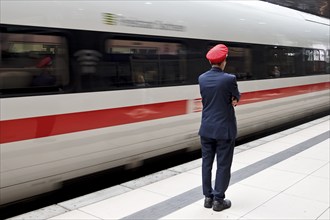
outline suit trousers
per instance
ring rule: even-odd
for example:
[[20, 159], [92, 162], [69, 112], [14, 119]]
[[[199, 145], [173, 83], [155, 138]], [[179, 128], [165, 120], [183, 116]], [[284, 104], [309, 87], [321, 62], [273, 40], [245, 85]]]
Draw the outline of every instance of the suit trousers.
[[[231, 174], [231, 166], [232, 164], [235, 140], [219, 140], [205, 137], [201, 136], [202, 152], [202, 184], [203, 192], [204, 196], [213, 198], [215, 200], [220, 201], [225, 198], [225, 193], [229, 185]], [[213, 189], [212, 187], [212, 167], [214, 160], [216, 154], [217, 161], [217, 166], [215, 184]]]

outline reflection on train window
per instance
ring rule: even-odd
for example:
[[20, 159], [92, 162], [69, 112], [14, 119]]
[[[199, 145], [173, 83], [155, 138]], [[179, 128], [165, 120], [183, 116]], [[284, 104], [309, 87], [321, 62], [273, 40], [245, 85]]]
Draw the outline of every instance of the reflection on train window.
[[153, 86], [174, 85], [183, 84], [186, 78], [185, 53], [183, 46], [179, 43], [127, 40], [121, 40], [114, 39], [106, 41], [105, 49], [106, 53], [102, 65], [101, 63], [102, 74], [105, 80], [109, 82], [112, 86], [121, 87], [138, 87]]
[[304, 56], [305, 66], [307, 74], [311, 75], [315, 74], [319, 74], [330, 73], [326, 71], [327, 66], [328, 64], [329, 66], [329, 60], [327, 65], [325, 53], [325, 51], [323, 50], [309, 49], [305, 49], [307, 50], [304, 50]]
[[57, 36], [51, 36], [27, 34], [12, 34], [2, 33], [0, 36], [0, 46], [1, 50], [0, 55], [0, 91], [19, 91], [19, 89], [31, 89], [28, 91], [40, 91], [40, 88], [59, 88], [69, 83], [69, 75], [67, 57], [67, 48], [65, 39]]

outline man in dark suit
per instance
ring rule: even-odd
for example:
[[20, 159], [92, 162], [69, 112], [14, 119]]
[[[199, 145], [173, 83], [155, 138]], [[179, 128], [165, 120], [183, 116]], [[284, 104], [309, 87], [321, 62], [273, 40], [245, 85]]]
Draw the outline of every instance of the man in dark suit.
[[[199, 83], [203, 106], [201, 126], [199, 132], [202, 148], [202, 179], [203, 193], [205, 197], [204, 204], [205, 208], [213, 208], [214, 211], [220, 211], [231, 207], [231, 201], [225, 198], [225, 192], [228, 188], [231, 175], [231, 168], [233, 156], [235, 140], [237, 133], [237, 127], [234, 107], [235, 107], [240, 98], [240, 94], [235, 76], [224, 72], [226, 64], [226, 59], [228, 55], [228, 49], [224, 44], [219, 44], [209, 50], [206, 56], [212, 66], [210, 70], [199, 76]], [[212, 187], [212, 166], [216, 154], [217, 160], [217, 169], [214, 189]]]

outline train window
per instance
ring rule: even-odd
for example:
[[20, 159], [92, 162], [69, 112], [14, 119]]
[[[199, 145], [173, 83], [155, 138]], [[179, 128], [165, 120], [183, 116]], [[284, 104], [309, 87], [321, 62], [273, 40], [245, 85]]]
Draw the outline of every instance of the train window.
[[[225, 71], [236, 76], [238, 80], [248, 80], [265, 79], [283, 77], [290, 77], [320, 74], [330, 74], [330, 58], [329, 50], [308, 49], [288, 47], [261, 45], [247, 45], [226, 43], [228, 46], [229, 54]], [[217, 44], [216, 42], [207, 48], [207, 51]]]
[[236, 47], [229, 46], [228, 49], [229, 49], [226, 67], [226, 72], [236, 75], [238, 81], [239, 80], [248, 80], [252, 78], [252, 65], [251, 61], [252, 57], [250, 48]]
[[[236, 76], [237, 80], [241, 81], [244, 80], [249, 80], [257, 77], [255, 73], [253, 73], [252, 66], [252, 49], [247, 47], [237, 46], [233, 46], [229, 44], [225, 44], [228, 45], [228, 52], [227, 63], [225, 68], [225, 72], [232, 74]], [[213, 44], [211, 45], [207, 48], [207, 52], [208, 51], [218, 43]]]
[[40, 88], [58, 88], [67, 85], [69, 82], [69, 75], [67, 57], [67, 45], [64, 37], [43, 35], [25, 34], [1, 33], [0, 38], [0, 46], [1, 50], [0, 55], [0, 89], [2, 94], [11, 93], [19, 93], [19, 91], [27, 91], [23, 89], [29, 89], [28, 92], [40, 91]]
[[185, 56], [184, 46], [178, 43], [166, 42], [145, 41], [129, 40], [110, 39], [106, 41], [105, 48], [106, 53], [101, 67], [103, 71], [104, 79], [114, 86], [121, 87], [138, 87], [151, 86], [174, 85], [181, 84], [185, 81], [186, 75], [185, 76], [186, 69], [184, 60]]
[[267, 76], [266, 78], [288, 77], [300, 75], [303, 75], [302, 63], [302, 53], [303, 53], [302, 49], [297, 48], [293, 48], [283, 47], [274, 46], [267, 49], [267, 62], [266, 66]]

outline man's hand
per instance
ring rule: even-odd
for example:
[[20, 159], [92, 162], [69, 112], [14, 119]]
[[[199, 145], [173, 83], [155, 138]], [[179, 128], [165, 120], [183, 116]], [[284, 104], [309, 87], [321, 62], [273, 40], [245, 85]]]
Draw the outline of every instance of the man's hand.
[[235, 107], [236, 107], [236, 106], [238, 102], [236, 98], [234, 97], [232, 97], [232, 106]]

